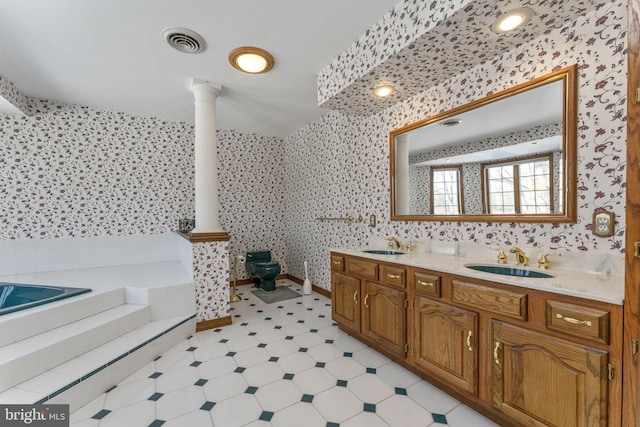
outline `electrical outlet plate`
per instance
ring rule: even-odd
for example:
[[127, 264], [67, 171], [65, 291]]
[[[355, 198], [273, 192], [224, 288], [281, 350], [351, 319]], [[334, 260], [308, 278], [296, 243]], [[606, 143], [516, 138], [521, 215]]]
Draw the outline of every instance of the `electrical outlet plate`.
[[611, 237], [614, 233], [614, 228], [615, 224], [614, 217], [614, 213], [604, 210], [596, 210], [593, 215], [592, 229], [592, 233], [598, 237]]

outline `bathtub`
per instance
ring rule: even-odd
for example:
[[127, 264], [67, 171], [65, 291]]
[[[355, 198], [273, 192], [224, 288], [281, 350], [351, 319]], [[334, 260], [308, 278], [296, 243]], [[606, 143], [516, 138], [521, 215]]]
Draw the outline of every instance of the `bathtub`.
[[89, 292], [92, 290], [88, 288], [82, 288], [60, 287], [14, 283], [0, 282], [0, 316], [6, 314], [37, 306]]

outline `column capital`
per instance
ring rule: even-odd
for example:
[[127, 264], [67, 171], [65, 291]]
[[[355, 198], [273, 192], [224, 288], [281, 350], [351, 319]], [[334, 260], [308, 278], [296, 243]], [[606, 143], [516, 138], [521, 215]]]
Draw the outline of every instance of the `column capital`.
[[214, 83], [201, 79], [191, 78], [191, 84], [189, 89], [191, 93], [196, 94], [196, 92], [200, 93], [204, 92], [209, 93], [215, 97], [217, 97], [223, 88], [220, 84]]

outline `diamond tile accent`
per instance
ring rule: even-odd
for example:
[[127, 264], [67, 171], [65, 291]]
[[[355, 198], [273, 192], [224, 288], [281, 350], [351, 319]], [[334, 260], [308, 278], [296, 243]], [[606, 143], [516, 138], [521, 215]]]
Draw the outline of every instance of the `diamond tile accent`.
[[224, 356], [232, 357], [236, 355], [236, 352], [229, 352]]
[[216, 404], [215, 402], [207, 401], [200, 407], [201, 410], [210, 411]]
[[303, 320], [298, 320], [297, 323], [302, 324], [306, 322]]
[[367, 373], [372, 374], [376, 374], [376, 368], [367, 368], [366, 371]]
[[308, 350], [308, 348], [302, 347], [299, 349], [299, 352], [307, 352]]
[[314, 395], [304, 394], [303, 395], [301, 399], [302, 402], [311, 403], [312, 403]]
[[273, 328], [275, 329], [279, 329], [277, 330], [282, 329], [282, 326], [277, 325]]
[[255, 394], [257, 392], [258, 388], [253, 386], [249, 386], [245, 391], [246, 394]]
[[226, 339], [222, 339], [218, 342], [221, 343], [226, 343], [230, 340]]
[[317, 333], [318, 331], [318, 329], [310, 329], [310, 332], [313, 333]]
[[209, 381], [205, 379], [200, 379], [194, 383], [194, 385], [199, 386], [203, 386]]
[[353, 353], [349, 352], [346, 352], [342, 355], [345, 357], [353, 357]]
[[288, 380], [292, 380], [294, 378], [294, 374], [288, 373], [286, 373], [283, 377], [283, 379]]
[[269, 362], [277, 362], [279, 359], [279, 357], [274, 357], [276, 356], [272, 357], [269, 360]]
[[288, 340], [293, 340], [294, 337], [292, 336], [286, 336], [285, 339]]
[[316, 367], [320, 368], [324, 368], [326, 364], [325, 362], [317, 362], [315, 366]]
[[195, 367], [197, 367], [203, 363], [199, 361], [194, 361], [194, 362], [190, 364], [190, 366]]
[[93, 419], [100, 420], [102, 419], [112, 411], [109, 410], [103, 409], [91, 417]]
[[157, 393], [157, 392], [148, 398], [148, 400], [155, 401], [157, 401], [165, 394], [161, 393]]
[[189, 347], [186, 351], [192, 352], [196, 350], [198, 348], [196, 347]]
[[395, 389], [395, 393], [399, 395], [407, 395], [407, 392], [405, 388], [401, 388], [397, 387]]
[[234, 370], [235, 373], [242, 373], [247, 369], [243, 367], [239, 367]]
[[248, 323], [241, 323], [241, 326], [248, 326]]
[[156, 419], [151, 423], [150, 422], [149, 427], [159, 427], [166, 423], [165, 422], [164, 420], [160, 420]]
[[267, 345], [268, 344], [262, 343], [261, 343], [256, 347], [261, 348], [265, 348]]
[[267, 421], [267, 422], [271, 420], [274, 414], [273, 412], [265, 411], [263, 411], [259, 418], [259, 420], [263, 421]]
[[347, 385], [347, 381], [345, 380], [337, 380], [337, 381], [336, 385], [340, 387], [346, 387]]
[[436, 413], [432, 414], [433, 420], [436, 423], [443, 424], [447, 424], [447, 420], [445, 415], [441, 414], [434, 414]]
[[376, 411], [376, 404], [364, 403], [364, 411], [367, 412], [371, 412], [375, 413]]
[[252, 336], [254, 336], [258, 333], [254, 332], [251, 332], [247, 335]]
[[326, 427], [339, 427], [340, 425], [338, 423], [328, 422], [327, 421]]
[[324, 343], [331, 344], [334, 342], [332, 339], [328, 339], [324, 341], [326, 342]]

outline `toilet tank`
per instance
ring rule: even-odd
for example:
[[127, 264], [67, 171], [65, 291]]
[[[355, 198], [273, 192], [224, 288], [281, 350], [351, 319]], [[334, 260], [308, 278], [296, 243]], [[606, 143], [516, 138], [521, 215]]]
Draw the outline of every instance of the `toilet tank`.
[[254, 266], [255, 263], [263, 262], [267, 262], [271, 261], [271, 252], [268, 250], [261, 251], [247, 252], [246, 257], [246, 268], [249, 273], [253, 273], [255, 271]]

